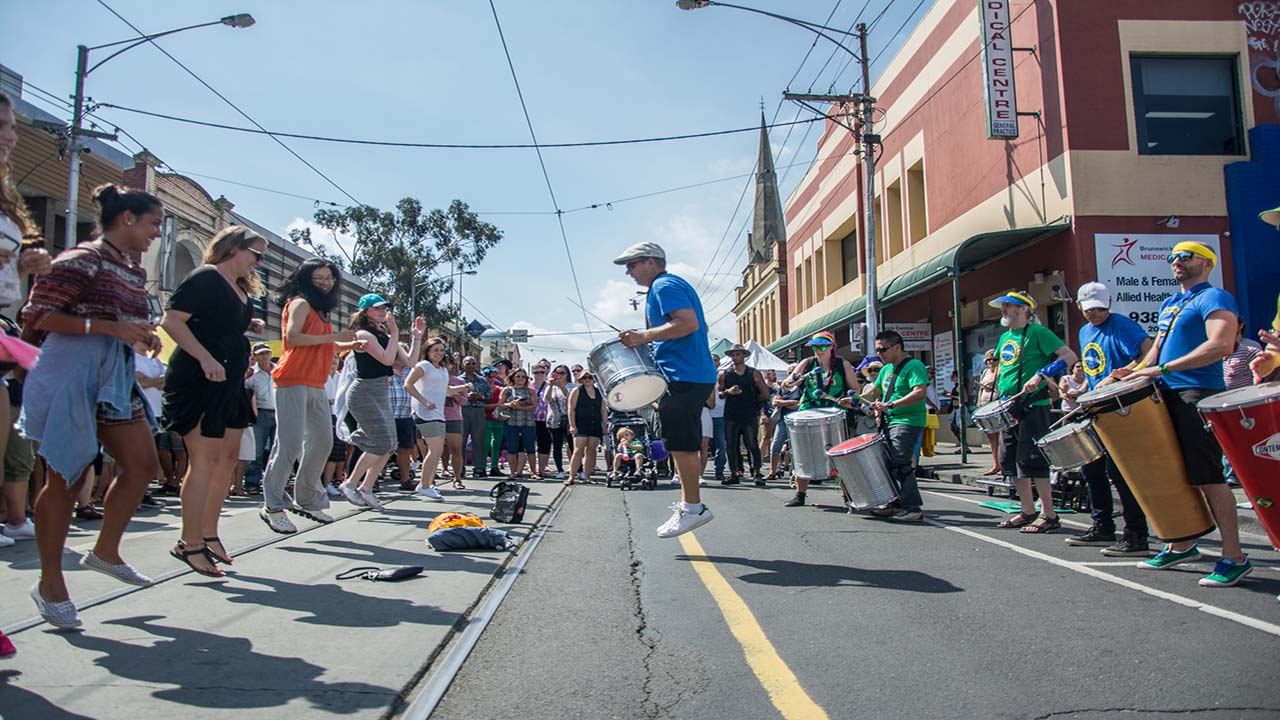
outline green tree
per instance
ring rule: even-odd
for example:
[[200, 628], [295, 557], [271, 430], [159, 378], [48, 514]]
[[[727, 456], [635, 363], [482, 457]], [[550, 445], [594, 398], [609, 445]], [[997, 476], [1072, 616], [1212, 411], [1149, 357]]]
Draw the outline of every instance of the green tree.
[[320, 209], [313, 216], [316, 224], [334, 233], [355, 237], [352, 257], [344, 264], [327, 248], [314, 241], [309, 229], [291, 231], [291, 239], [328, 259], [338, 262], [349, 275], [360, 277], [372, 290], [390, 300], [401, 327], [408, 327], [415, 312], [426, 319], [429, 327], [441, 327], [459, 317], [459, 309], [441, 301], [452, 290], [454, 279], [451, 274], [476, 268], [502, 238], [502, 231], [493, 225], [482, 221], [460, 200], [453, 200], [446, 210], [435, 209], [425, 212], [421, 203], [413, 198], [403, 198], [392, 212], [368, 206], [356, 206], [340, 210]]

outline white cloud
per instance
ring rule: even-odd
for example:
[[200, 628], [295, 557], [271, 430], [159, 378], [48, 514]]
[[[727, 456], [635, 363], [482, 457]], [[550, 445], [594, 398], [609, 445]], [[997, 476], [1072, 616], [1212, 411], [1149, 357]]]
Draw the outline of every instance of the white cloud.
[[288, 238], [291, 230], [310, 230], [312, 240], [317, 244], [324, 247], [340, 257], [347, 258], [353, 257], [356, 242], [354, 236], [346, 234], [333, 232], [311, 221], [301, 218], [296, 218], [287, 225], [282, 233], [283, 237]]

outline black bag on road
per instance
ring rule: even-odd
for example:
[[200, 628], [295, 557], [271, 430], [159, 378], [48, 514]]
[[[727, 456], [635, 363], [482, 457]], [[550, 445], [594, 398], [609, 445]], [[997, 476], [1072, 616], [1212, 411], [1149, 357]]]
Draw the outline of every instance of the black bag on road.
[[521, 523], [526, 509], [529, 491], [527, 487], [519, 483], [503, 481], [496, 484], [490, 491], [490, 497], [494, 499], [494, 506], [490, 512], [490, 517], [498, 522], [507, 523]]

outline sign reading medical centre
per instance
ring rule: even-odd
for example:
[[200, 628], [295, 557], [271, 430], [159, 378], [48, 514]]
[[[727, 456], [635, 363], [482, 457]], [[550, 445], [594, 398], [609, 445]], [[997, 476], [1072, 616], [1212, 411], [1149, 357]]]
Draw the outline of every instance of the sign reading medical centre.
[[[1166, 298], [1180, 291], [1179, 285], [1173, 277], [1167, 257], [1177, 243], [1186, 241], [1199, 242], [1213, 249], [1214, 253], [1222, 257], [1218, 235], [1126, 234], [1095, 234], [1095, 250], [1099, 281], [1111, 290], [1113, 300], [1111, 310], [1130, 317], [1152, 336], [1156, 334], [1160, 306]], [[1209, 280], [1215, 287], [1222, 287], [1223, 281], [1220, 263], [1212, 269]]]
[[[931, 351], [933, 347], [933, 332], [931, 323], [886, 323], [882, 325], [881, 330], [891, 330], [897, 332], [902, 336], [904, 343], [904, 349], [909, 352]], [[859, 347], [864, 335], [865, 323], [852, 323], [853, 347]]]
[[1010, 23], [1011, 19], [1011, 0], [979, 0], [983, 46], [983, 82], [988, 138], [993, 139], [1017, 138], [1019, 133], [1014, 75], [1013, 50]]

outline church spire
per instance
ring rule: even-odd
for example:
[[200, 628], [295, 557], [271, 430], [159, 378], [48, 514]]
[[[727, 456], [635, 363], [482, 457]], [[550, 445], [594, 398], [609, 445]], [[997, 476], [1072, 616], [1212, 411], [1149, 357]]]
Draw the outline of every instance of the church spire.
[[760, 119], [759, 157], [757, 165], [755, 198], [753, 216], [752, 231], [749, 237], [749, 263], [753, 264], [773, 260], [775, 244], [785, 241], [785, 220], [778, 190], [776, 173], [763, 110]]

